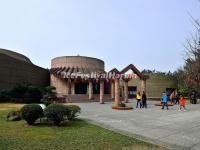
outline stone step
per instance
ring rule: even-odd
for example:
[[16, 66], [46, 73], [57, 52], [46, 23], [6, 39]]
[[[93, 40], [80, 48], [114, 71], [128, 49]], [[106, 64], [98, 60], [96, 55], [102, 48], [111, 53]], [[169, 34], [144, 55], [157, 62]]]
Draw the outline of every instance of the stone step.
[[[99, 94], [95, 94], [93, 95], [93, 99], [91, 100], [89, 100], [89, 95], [85, 94], [78, 94], [74, 95], [67, 95], [69, 96], [65, 95], [64, 97], [66, 97], [66, 101], [71, 102], [98, 102], [100, 97]], [[110, 97], [110, 94], [105, 94], [104, 97], [104, 101], [112, 101]]]

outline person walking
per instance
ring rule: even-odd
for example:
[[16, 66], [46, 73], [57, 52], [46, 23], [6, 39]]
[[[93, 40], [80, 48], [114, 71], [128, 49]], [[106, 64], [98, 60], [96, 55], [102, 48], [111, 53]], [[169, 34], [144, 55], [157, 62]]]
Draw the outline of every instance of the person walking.
[[183, 95], [181, 95], [180, 98], [180, 106], [179, 111], [183, 110], [182, 109], [183, 107], [184, 111], [186, 111], [185, 104], [185, 100]]
[[163, 104], [161, 109], [164, 109], [165, 105], [167, 108], [167, 110], [169, 110], [168, 105], [168, 97], [165, 92], [164, 94], [163, 92], [162, 102]]
[[196, 104], [197, 102], [197, 95], [195, 91], [193, 90], [190, 95], [190, 100], [191, 104]]
[[138, 105], [140, 105], [140, 109], [142, 107], [141, 100], [141, 95], [139, 91], [136, 96], [137, 104], [136, 108], [138, 108]]
[[146, 100], [147, 102], [147, 97], [145, 92], [143, 90], [142, 97], [142, 108], [147, 108], [147, 103]]
[[179, 104], [180, 96], [180, 92], [177, 92], [175, 98], [175, 104], [179, 103], [177, 104]]
[[175, 93], [176, 92], [172, 92], [170, 96], [170, 101], [172, 105], [174, 103]]

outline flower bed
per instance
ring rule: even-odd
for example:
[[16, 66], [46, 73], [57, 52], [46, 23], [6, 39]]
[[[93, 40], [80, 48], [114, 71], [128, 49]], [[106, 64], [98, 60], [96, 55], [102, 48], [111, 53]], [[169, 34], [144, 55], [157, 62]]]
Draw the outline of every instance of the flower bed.
[[119, 106], [112, 106], [112, 109], [121, 110], [129, 110], [133, 109], [133, 107], [127, 106], [123, 107]]
[[[161, 103], [156, 103], [155, 106], [163, 106], [163, 104]], [[168, 106], [174, 106], [174, 104], [168, 103]]]

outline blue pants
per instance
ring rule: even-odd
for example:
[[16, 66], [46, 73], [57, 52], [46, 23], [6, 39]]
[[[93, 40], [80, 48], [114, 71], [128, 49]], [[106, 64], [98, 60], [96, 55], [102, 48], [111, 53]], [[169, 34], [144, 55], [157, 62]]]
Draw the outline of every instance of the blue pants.
[[168, 103], [167, 102], [163, 102], [162, 108], [163, 110], [165, 106], [166, 106], [168, 110]]

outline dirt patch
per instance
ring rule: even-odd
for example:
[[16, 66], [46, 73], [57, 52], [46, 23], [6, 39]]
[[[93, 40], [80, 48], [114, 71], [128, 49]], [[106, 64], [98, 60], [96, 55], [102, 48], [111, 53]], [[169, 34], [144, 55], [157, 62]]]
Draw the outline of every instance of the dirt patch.
[[11, 109], [19, 109], [25, 104], [19, 104], [5, 103], [0, 103], [0, 111], [3, 111]]

